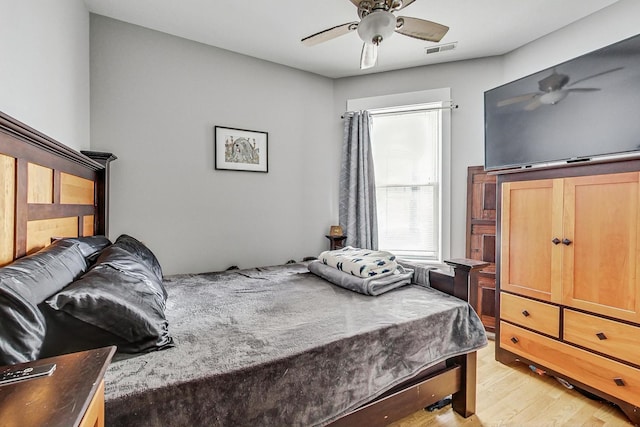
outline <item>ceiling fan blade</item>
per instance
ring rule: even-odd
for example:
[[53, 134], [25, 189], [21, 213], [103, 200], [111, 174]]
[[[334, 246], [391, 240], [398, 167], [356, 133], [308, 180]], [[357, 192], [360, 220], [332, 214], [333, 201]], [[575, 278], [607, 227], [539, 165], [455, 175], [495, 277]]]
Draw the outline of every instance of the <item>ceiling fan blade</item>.
[[524, 108], [525, 111], [532, 111], [536, 109], [542, 105], [542, 102], [541, 102], [539, 97], [536, 97], [533, 101], [526, 105]]
[[332, 39], [341, 36], [357, 29], [358, 23], [356, 22], [351, 22], [330, 28], [314, 34], [304, 38], [300, 41], [307, 46], [312, 46]]
[[364, 43], [361, 56], [360, 69], [367, 69], [375, 66], [377, 59], [377, 50], [378, 46], [374, 44]]
[[438, 42], [442, 39], [449, 29], [449, 27], [430, 21], [417, 18], [407, 17], [399, 17], [398, 21], [403, 23], [401, 27], [395, 30], [397, 32], [404, 35], [422, 40], [425, 40], [434, 42]]
[[498, 106], [496, 107], [501, 107], [525, 101], [530, 100], [540, 94], [538, 93], [528, 93], [503, 100], [499, 101], [496, 105]]
[[577, 80], [576, 81], [569, 84], [568, 86], [572, 86], [576, 84], [584, 81], [590, 79], [604, 75], [609, 73], [618, 71], [623, 69], [625, 67], [619, 67], [608, 70]]
[[352, 4], [353, 3], [357, 8], [359, 8], [359, 4], [360, 4], [362, 0], [350, 0]]
[[592, 92], [599, 91], [602, 89], [598, 88], [571, 88], [569, 89], [564, 89], [568, 92]]

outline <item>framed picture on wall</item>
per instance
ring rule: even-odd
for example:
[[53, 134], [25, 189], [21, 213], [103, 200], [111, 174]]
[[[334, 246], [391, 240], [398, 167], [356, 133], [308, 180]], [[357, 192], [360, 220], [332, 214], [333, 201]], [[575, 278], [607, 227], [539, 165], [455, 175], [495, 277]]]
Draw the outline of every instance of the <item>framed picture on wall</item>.
[[215, 146], [215, 169], [220, 170], [229, 170], [259, 172], [268, 172], [268, 133], [264, 132], [218, 126], [215, 126], [214, 132]]

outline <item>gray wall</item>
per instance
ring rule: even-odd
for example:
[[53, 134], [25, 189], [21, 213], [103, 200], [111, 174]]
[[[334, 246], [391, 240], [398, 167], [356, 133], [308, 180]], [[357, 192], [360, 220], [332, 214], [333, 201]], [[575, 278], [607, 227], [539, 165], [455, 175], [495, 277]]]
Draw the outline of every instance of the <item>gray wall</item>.
[[[488, 58], [343, 79], [335, 81], [97, 16], [91, 18], [91, 66], [89, 70], [89, 15], [81, 0], [54, 2], [44, 0], [0, 1], [0, 45], [4, 55], [0, 70], [0, 110], [76, 149], [88, 148], [89, 124], [92, 150], [112, 151], [120, 157], [113, 165], [112, 238], [125, 231], [144, 240], [156, 251], [167, 273], [221, 269], [233, 264], [243, 266], [273, 264], [319, 252], [327, 247], [324, 233], [337, 219], [337, 191], [342, 122], [339, 118], [348, 99], [444, 87], [451, 87], [453, 100], [461, 106], [452, 115], [452, 256], [464, 254], [466, 166], [483, 163], [483, 91], [492, 87], [636, 34], [640, 3], [636, 0], [621, 0], [606, 9], [499, 58]], [[269, 131], [269, 174], [215, 171], [213, 167], [213, 128], [216, 124]]]
[[89, 148], [89, 16], [82, 0], [53, 1], [49, 0], [0, 0], [0, 50], [2, 57], [0, 64], [0, 110], [76, 150]]
[[504, 56], [504, 83], [508, 82], [553, 66], [557, 64], [640, 33], [640, 0], [621, 0], [604, 9], [557, 31], [534, 41]]
[[[451, 208], [451, 257], [464, 256], [466, 241], [466, 171], [468, 166], [484, 164], [484, 108], [483, 101], [484, 91], [526, 75], [634, 35], [639, 34], [638, 17], [640, 13], [640, 0], [621, 0], [615, 4], [562, 29], [532, 42], [503, 56], [422, 67], [336, 80], [334, 106], [337, 115], [345, 111], [347, 99], [448, 87], [452, 89], [452, 100], [461, 107], [452, 112], [451, 183], [452, 187]], [[339, 129], [334, 138], [339, 138]]]
[[[91, 15], [91, 146], [93, 150], [113, 152], [120, 158], [113, 163], [110, 236], [115, 239], [120, 233], [128, 233], [146, 242], [157, 255], [167, 274], [219, 270], [234, 265], [245, 267], [283, 263], [288, 260], [317, 255], [329, 245], [324, 237], [337, 213], [336, 183], [339, 142], [335, 142], [332, 80], [96, 15]], [[213, 129], [217, 125], [269, 132], [269, 173], [214, 171]]]
[[[465, 254], [466, 167], [483, 163], [483, 91], [513, 79], [628, 36], [632, 30], [628, 14], [637, 10], [637, 2], [624, 0], [612, 7], [504, 56], [451, 63], [335, 80], [327, 79], [94, 15], [91, 25], [92, 149], [112, 151], [121, 157], [113, 165], [112, 238], [126, 231], [146, 241], [156, 252], [168, 273], [222, 269], [234, 264], [245, 266], [272, 264], [316, 254], [326, 248], [325, 233], [329, 225], [337, 222], [337, 198], [342, 119], [347, 99], [450, 87], [453, 101], [461, 107], [452, 113], [451, 182], [451, 256]], [[269, 131], [270, 172], [266, 174], [217, 171], [213, 169], [212, 129], [214, 124]], [[601, 37], [584, 37], [595, 26], [608, 35]]]

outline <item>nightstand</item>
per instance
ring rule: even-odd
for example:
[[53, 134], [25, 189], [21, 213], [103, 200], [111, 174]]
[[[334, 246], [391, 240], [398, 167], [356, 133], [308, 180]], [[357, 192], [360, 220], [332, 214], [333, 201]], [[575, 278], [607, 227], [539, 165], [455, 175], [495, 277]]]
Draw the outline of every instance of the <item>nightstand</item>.
[[324, 236], [330, 240], [330, 250], [334, 250], [343, 248], [344, 246], [344, 240], [348, 237], [345, 235], [336, 236], [330, 235], [326, 235]]
[[[37, 427], [41, 426], [56, 427], [104, 427], [104, 374], [116, 350], [115, 346], [101, 348], [58, 356], [12, 366], [18, 368], [34, 367], [50, 363], [56, 363], [56, 369], [51, 375], [39, 377], [0, 386], [0, 418], [2, 426], [11, 427]], [[5, 371], [8, 366], [0, 367], [0, 372]]]

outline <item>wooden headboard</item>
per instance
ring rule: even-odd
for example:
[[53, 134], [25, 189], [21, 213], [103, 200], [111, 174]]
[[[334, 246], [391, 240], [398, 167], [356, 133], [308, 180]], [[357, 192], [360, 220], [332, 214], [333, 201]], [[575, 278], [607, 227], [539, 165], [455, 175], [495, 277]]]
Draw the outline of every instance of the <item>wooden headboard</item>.
[[52, 237], [68, 237], [87, 236], [99, 234], [108, 235], [108, 191], [109, 163], [117, 158], [109, 153], [85, 151], [81, 153], [71, 149], [5, 114], [0, 111], [0, 266], [5, 265], [22, 256], [36, 251], [50, 244]]

